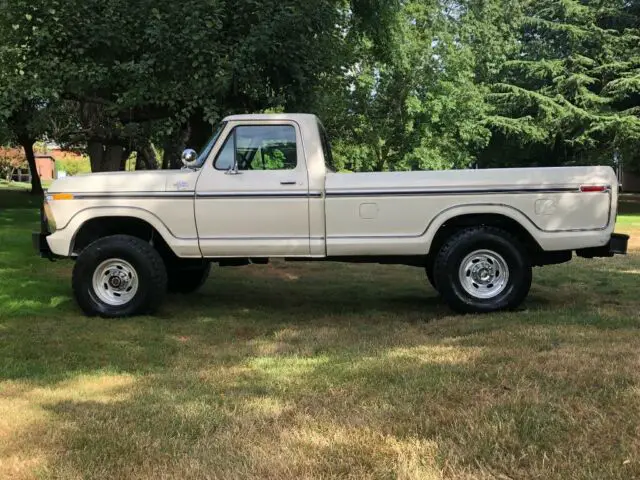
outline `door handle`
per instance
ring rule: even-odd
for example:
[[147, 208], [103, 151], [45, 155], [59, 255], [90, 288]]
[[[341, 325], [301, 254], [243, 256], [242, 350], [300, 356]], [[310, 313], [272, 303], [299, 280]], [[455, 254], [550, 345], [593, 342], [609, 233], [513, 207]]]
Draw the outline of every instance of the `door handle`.
[[283, 181], [279, 183], [282, 185], [296, 185], [296, 181]]

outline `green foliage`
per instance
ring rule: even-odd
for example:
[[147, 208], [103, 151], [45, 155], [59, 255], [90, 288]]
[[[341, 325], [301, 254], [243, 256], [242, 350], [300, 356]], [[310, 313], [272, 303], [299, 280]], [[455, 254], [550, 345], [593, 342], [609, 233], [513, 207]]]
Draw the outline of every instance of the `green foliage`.
[[631, 165], [640, 163], [640, 6], [626, 0], [325, 0], [310, 2], [303, 0], [189, 0], [178, 2], [104, 0], [0, 0], [0, 143], [11, 137], [52, 138], [65, 145], [85, 150], [89, 141], [147, 153], [142, 157], [164, 156], [164, 165], [170, 165], [185, 144], [199, 149], [211, 134], [212, 124], [229, 113], [271, 111], [311, 111], [320, 114], [335, 146], [335, 169], [357, 171], [464, 168], [477, 164], [483, 167], [607, 163], [618, 153]]
[[80, 174], [87, 173], [91, 173], [91, 166], [88, 158], [68, 158], [60, 159], [56, 161], [56, 168], [58, 172], [63, 171], [70, 176], [74, 176]]
[[481, 156], [484, 165], [514, 165], [595, 163], [612, 164], [615, 154], [621, 154], [628, 164], [638, 163], [640, 142], [640, 86], [637, 56], [640, 27], [638, 11], [632, 2], [592, 0], [585, 1], [571, 0], [529, 0], [522, 3], [523, 13], [519, 21], [515, 43], [518, 47], [491, 78], [489, 100], [494, 110], [486, 121], [493, 134], [490, 146]]
[[[281, 105], [300, 105], [304, 100], [305, 92], [314, 85], [319, 74], [335, 70], [340, 66], [336, 58], [345, 48], [341, 32], [349, 22], [346, 3], [340, 0], [315, 2], [299, 0], [237, 1], [231, 9], [228, 1], [220, 0], [191, 0], [180, 2], [137, 1], [117, 0], [106, 2], [95, 0], [12, 0], [7, 6], [6, 14], [11, 46], [16, 48], [16, 68], [26, 76], [46, 78], [57, 94], [83, 102], [92, 102], [105, 108], [107, 113], [129, 124], [171, 117], [174, 126], [165, 126], [168, 133], [197, 112], [205, 121], [212, 122], [231, 111], [254, 111]], [[355, 12], [368, 11], [367, 2], [359, 1]], [[28, 51], [21, 49], [18, 45], [27, 45]]]
[[23, 149], [18, 147], [5, 146], [0, 148], [0, 179], [6, 181], [12, 181], [12, 175], [16, 169], [25, 169], [29, 167], [25, 157], [25, 153]]
[[458, 2], [433, 3], [417, 0], [405, 2], [402, 10], [396, 12], [390, 36], [387, 40], [388, 55], [381, 55], [377, 45], [365, 38], [358, 43], [356, 59], [347, 72], [341, 86], [341, 98], [322, 112], [339, 139], [336, 143], [336, 169], [371, 171], [464, 168], [473, 163], [476, 155], [488, 142], [489, 132], [481, 121], [485, 113], [484, 87], [474, 81], [475, 60], [471, 49], [458, 41], [464, 30], [451, 12], [460, 6]]

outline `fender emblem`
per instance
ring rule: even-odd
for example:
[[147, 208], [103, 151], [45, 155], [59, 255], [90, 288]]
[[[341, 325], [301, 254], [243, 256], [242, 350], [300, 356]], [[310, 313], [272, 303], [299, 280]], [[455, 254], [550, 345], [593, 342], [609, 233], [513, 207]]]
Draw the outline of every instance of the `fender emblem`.
[[556, 213], [557, 206], [555, 200], [547, 198], [543, 198], [545, 199], [540, 199], [535, 202], [535, 213], [538, 215], [552, 215]]

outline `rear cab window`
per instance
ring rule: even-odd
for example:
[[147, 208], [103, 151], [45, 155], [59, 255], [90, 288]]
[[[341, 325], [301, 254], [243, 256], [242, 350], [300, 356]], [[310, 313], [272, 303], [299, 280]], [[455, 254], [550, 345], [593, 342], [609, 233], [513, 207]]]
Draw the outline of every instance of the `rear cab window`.
[[334, 172], [334, 162], [330, 142], [326, 130], [321, 122], [318, 122], [318, 129], [320, 134], [321, 142], [326, 170], [330, 172]]

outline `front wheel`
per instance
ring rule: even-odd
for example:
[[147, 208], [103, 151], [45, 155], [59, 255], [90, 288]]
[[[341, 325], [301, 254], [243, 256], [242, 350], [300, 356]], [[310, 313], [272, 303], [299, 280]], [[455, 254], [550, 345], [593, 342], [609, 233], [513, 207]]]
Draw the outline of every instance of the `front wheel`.
[[166, 293], [167, 287], [167, 276], [164, 263], [158, 252], [147, 242], [135, 237], [124, 235], [114, 235], [97, 240], [84, 249], [78, 257], [73, 272], [72, 283], [75, 296], [80, 308], [88, 315], [98, 315], [109, 318], [123, 317], [151, 313], [159, 306]]
[[193, 267], [173, 267], [168, 269], [168, 291], [172, 293], [189, 294], [195, 292], [205, 283], [209, 276], [211, 268], [211, 263], [205, 263], [207, 264]]
[[486, 313], [517, 308], [525, 299], [530, 289], [532, 280], [532, 268], [525, 248], [518, 238], [501, 229], [492, 227], [477, 227], [463, 230], [453, 235], [437, 254], [434, 267], [435, 281], [442, 296], [452, 309], [461, 313]]

